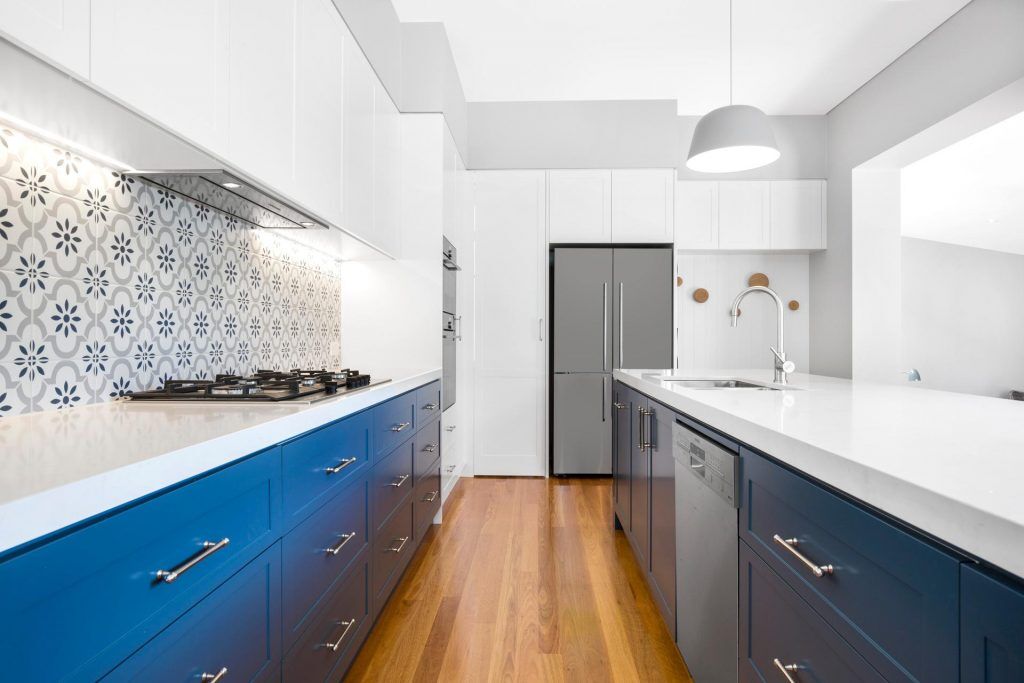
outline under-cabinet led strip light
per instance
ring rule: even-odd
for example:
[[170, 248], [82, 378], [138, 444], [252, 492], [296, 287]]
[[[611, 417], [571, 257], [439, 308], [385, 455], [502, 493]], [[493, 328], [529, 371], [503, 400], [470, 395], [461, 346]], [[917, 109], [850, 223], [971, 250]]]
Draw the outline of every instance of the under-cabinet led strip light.
[[127, 172], [135, 172], [135, 168], [126, 163], [75, 142], [61, 135], [54, 133], [6, 112], [0, 110], [0, 121], [5, 123], [22, 132], [28, 133], [43, 139], [52, 144], [72, 151], [120, 171]]

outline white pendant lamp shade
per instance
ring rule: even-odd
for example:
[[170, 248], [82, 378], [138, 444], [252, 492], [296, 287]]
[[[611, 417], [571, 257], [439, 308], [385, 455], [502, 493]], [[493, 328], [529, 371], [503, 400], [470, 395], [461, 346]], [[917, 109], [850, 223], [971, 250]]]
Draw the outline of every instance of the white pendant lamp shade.
[[708, 173], [722, 173], [748, 170], [764, 166], [777, 160], [781, 156], [767, 115], [758, 108], [747, 105], [730, 105], [713, 110], [706, 114], [698, 121], [691, 143], [686, 166], [693, 171]]

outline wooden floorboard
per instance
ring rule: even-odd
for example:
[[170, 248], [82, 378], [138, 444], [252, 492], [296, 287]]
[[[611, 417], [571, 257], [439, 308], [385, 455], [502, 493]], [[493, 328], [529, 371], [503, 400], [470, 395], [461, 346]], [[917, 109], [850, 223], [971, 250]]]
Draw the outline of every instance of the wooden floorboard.
[[346, 681], [587, 681], [692, 681], [655, 604], [623, 532], [613, 530], [610, 479], [548, 479], [478, 478], [462, 480], [445, 507], [445, 523], [429, 533], [349, 672]]

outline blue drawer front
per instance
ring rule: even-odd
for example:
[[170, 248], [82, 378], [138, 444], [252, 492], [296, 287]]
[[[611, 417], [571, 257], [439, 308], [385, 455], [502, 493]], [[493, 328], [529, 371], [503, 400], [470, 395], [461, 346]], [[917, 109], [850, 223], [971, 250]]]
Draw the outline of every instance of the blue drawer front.
[[431, 467], [440, 457], [441, 451], [440, 420], [438, 419], [424, 426], [417, 432], [413, 446], [414, 476], [417, 481], [430, 471]]
[[962, 573], [961, 683], [1019, 683], [1024, 680], [1024, 585], [1014, 585], [969, 566], [963, 566]]
[[741, 540], [739, 553], [740, 567], [740, 606], [739, 679], [744, 682], [785, 681], [785, 677], [776, 663], [798, 667], [790, 676], [801, 683], [848, 683], [885, 680], [801, 598]]
[[428, 422], [441, 414], [441, 381], [435, 381], [416, 390], [416, 425], [417, 429]]
[[374, 538], [373, 555], [371, 559], [373, 586], [376, 610], [382, 605], [394, 584], [395, 580], [404, 568], [414, 549], [412, 508], [411, 501], [402, 505], [394, 514], [383, 528], [377, 532]]
[[369, 544], [369, 495], [367, 478], [363, 477], [341, 492], [283, 539], [283, 607], [285, 647], [290, 646], [299, 635], [322, 598]]
[[201, 680], [204, 674], [215, 675], [226, 667], [222, 681], [274, 680], [278, 677], [281, 652], [280, 631], [280, 546], [276, 544], [245, 567], [106, 677], [105, 681], [145, 681], [149, 683], [182, 683]]
[[441, 506], [441, 480], [440, 463], [436, 463], [422, 478], [417, 484], [413, 500], [414, 518], [414, 535], [417, 540], [421, 540], [432, 524], [435, 517]]
[[[958, 668], [958, 611], [959, 561], [890, 523], [761, 456], [743, 449], [740, 536], [788, 583], [817, 610], [889, 680], [956, 681]], [[833, 564], [834, 574], [816, 577], [785, 547], [773, 538], [777, 533], [783, 539], [797, 538], [797, 549], [817, 565]]]
[[373, 421], [374, 425], [373, 442], [375, 457], [378, 458], [388, 453], [405, 440], [413, 435], [416, 429], [416, 392], [409, 392], [379, 405], [373, 409]]
[[322, 609], [318, 610], [311, 624], [285, 658], [283, 669], [283, 680], [289, 683], [310, 683], [328, 680], [335, 681], [340, 680], [357, 653], [372, 624], [370, 617], [369, 571], [365, 552], [353, 570], [330, 596]]
[[369, 464], [372, 411], [365, 411], [297, 438], [283, 446], [283, 480], [285, 517], [288, 529], [305, 518], [345, 484], [361, 475]]
[[378, 529], [388, 517], [409, 495], [415, 484], [413, 473], [413, 448], [414, 440], [410, 440], [397, 448], [374, 466], [370, 476], [370, 483], [373, 512], [373, 528]]
[[[230, 467], [142, 503], [0, 564], [0, 603], [5, 617], [0, 621], [0, 653], [6, 678], [30, 680], [51, 680], [61, 678], [98, 678], [161, 630], [277, 539], [281, 526], [280, 448], [271, 449]], [[158, 579], [156, 571], [176, 569], [202, 551], [204, 542], [218, 542], [227, 537], [230, 541], [183, 573], [170, 584]]]

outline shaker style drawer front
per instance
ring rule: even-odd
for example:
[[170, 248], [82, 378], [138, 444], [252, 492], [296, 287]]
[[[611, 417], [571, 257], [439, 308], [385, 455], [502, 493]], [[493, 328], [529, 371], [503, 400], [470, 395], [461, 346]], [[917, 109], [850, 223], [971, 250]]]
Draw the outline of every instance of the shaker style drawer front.
[[1024, 680], [1024, 584], [1012, 584], [1004, 578], [995, 576], [972, 566], [965, 565], [962, 570], [961, 595], [962, 605], [961, 650], [961, 683], [1018, 683]]
[[281, 524], [280, 449], [276, 447], [118, 513], [75, 532], [0, 563], [0, 601], [5, 616], [0, 622], [0, 654], [4, 663], [4, 675], [16, 679], [97, 678], [195, 604], [202, 597], [279, 538]]
[[385, 527], [377, 532], [374, 539], [373, 556], [371, 560], [373, 575], [373, 588], [375, 597], [383, 597], [382, 593], [393, 576], [401, 571], [414, 549], [412, 523], [413, 525], [411, 503], [406, 503], [396, 511]]
[[386, 402], [374, 408], [373, 413], [374, 432], [373, 441], [375, 460], [384, 456], [401, 443], [413, 435], [416, 429], [416, 415], [418, 411], [416, 404], [416, 392], [409, 392]]
[[363, 477], [341, 492], [283, 539], [283, 608], [285, 647], [289, 646], [300, 633], [330, 588], [337, 582], [353, 561], [369, 543], [369, 495], [367, 478]]
[[745, 682], [776, 681], [780, 683], [841, 683], [884, 682], [884, 678], [863, 658], [802, 599], [780, 579], [778, 575], [741, 541], [739, 556], [740, 593], [739, 680]]
[[237, 681], [270, 680], [277, 678], [281, 653], [280, 630], [280, 546], [275, 544], [185, 614], [106, 677], [104, 681], [146, 681], [152, 683], [191, 681], [207, 683]]
[[416, 390], [416, 425], [417, 429], [424, 425], [430, 420], [440, 415], [442, 411], [441, 396], [441, 385], [440, 381], [435, 381], [427, 385]]
[[300, 683], [331, 680], [339, 681], [357, 653], [360, 645], [371, 627], [369, 604], [369, 565], [362, 559], [353, 571], [328, 599], [322, 609], [317, 610], [312, 622], [286, 656], [283, 666], [283, 680], [290, 683]]
[[959, 561], [881, 518], [835, 495], [808, 480], [744, 448], [740, 524], [740, 536], [889, 680], [953, 681], [957, 680]]
[[414, 476], [417, 481], [425, 475], [437, 461], [441, 454], [441, 420], [436, 420], [421, 429], [416, 435], [413, 448], [414, 470]]
[[284, 507], [288, 528], [298, 523], [325, 501], [344, 484], [354, 479], [364, 472], [369, 460], [372, 423], [372, 411], [365, 411], [297, 438], [283, 446], [283, 477]]
[[373, 529], [379, 528], [393, 511], [407, 498], [414, 487], [412, 456], [413, 441], [411, 440], [396, 449], [375, 465], [370, 476], [370, 482], [373, 512]]
[[440, 465], [436, 464], [417, 484], [413, 500], [415, 537], [420, 540], [431, 525], [441, 506], [441, 482]]

